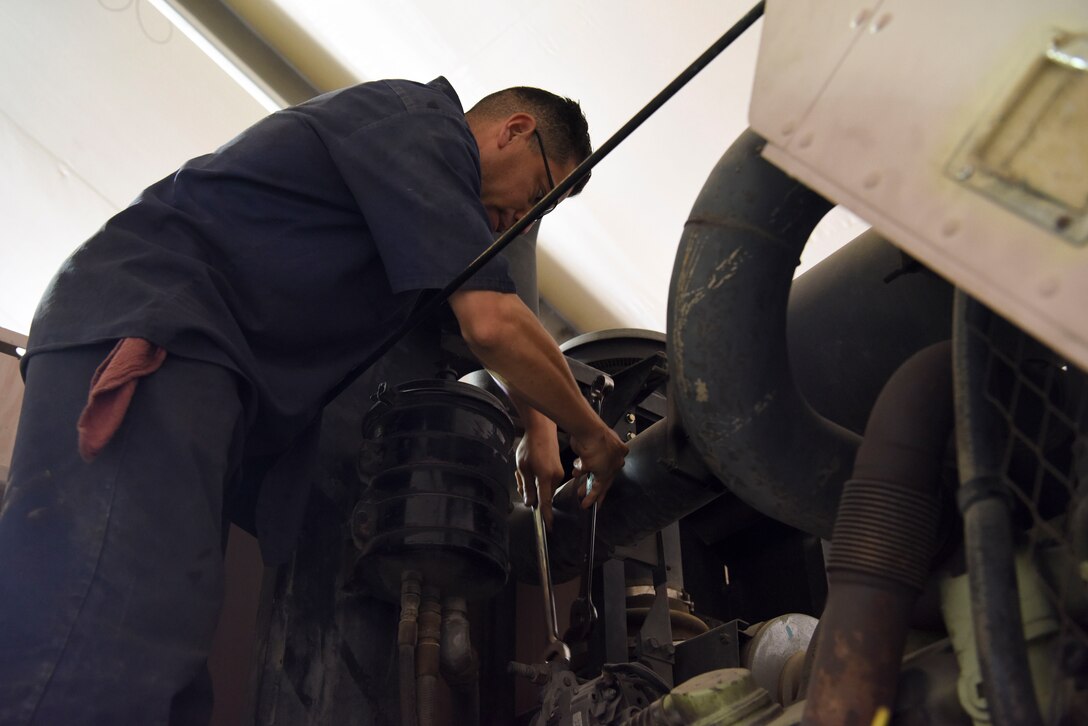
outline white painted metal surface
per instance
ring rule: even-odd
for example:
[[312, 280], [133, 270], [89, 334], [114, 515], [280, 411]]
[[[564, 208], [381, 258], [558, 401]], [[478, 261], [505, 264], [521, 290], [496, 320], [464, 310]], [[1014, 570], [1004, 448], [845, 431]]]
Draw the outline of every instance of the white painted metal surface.
[[1020, 203], [982, 189], [978, 169], [969, 169], [986, 139], [1009, 123], [1008, 109], [1027, 93], [1051, 44], [1088, 32], [1088, 4], [1081, 0], [1051, 0], [1029, 3], [1016, 0], [879, 0], [769, 0], [750, 114], [753, 127], [768, 138], [767, 158], [823, 194], [853, 210], [911, 254], [1015, 322], [1083, 368], [1088, 367], [1088, 248], [1069, 240], [1077, 216], [1088, 165], [1085, 143], [1088, 129], [1082, 83], [1073, 71], [1065, 92], [1039, 113], [1033, 142], [1020, 144], [1021, 155], [1043, 155], [1013, 172], [1005, 168], [1006, 187], [1043, 189], [1067, 202], [1067, 219], [1051, 214], [1048, 227], [1033, 210], [1019, 191]]

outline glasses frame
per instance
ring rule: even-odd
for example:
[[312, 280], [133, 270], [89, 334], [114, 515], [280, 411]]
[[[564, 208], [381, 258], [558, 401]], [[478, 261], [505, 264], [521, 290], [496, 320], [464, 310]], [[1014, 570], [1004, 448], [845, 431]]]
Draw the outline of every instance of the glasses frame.
[[[537, 141], [541, 154], [548, 182], [550, 186], [548, 192], [552, 191], [555, 187], [555, 183], [547, 157], [545, 147], [542, 138], [537, 129], [534, 128], [533, 133]], [[556, 200], [539, 215], [542, 217], [550, 213], [558, 206], [559, 200]]]

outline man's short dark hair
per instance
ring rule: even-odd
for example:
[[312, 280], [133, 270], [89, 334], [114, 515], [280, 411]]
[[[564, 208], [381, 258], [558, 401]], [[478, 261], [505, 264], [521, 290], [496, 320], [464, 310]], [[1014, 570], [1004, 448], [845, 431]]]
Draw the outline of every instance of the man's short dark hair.
[[[486, 96], [471, 108], [466, 115], [492, 119], [507, 117], [515, 113], [528, 113], [536, 119], [538, 132], [545, 138], [545, 144], [549, 156], [561, 162], [572, 161], [579, 164], [592, 153], [587, 120], [578, 102], [535, 87], [520, 86], [505, 89]], [[578, 194], [589, 180], [589, 172], [572, 188], [571, 196]]]

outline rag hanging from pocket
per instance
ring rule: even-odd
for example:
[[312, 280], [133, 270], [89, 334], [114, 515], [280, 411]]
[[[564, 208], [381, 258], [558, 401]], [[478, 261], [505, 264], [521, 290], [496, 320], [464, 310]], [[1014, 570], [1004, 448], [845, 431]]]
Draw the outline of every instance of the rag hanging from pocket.
[[124, 338], [119, 341], [93, 375], [87, 403], [82, 412], [77, 424], [79, 452], [84, 461], [91, 462], [109, 442], [122, 423], [140, 378], [147, 376], [159, 369], [166, 359], [166, 350], [142, 338]]

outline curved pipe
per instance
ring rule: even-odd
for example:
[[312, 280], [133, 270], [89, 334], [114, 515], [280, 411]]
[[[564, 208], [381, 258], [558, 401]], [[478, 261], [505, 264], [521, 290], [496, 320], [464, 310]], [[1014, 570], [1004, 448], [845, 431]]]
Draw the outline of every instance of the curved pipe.
[[829, 597], [823, 614], [803, 720], [804, 724], [872, 723], [879, 709], [892, 710], [910, 613], [928, 574], [936, 538], [941, 471], [953, 427], [951, 345], [947, 342], [931, 346], [911, 357], [890, 379], [875, 403], [850, 481], [845, 486], [838, 512], [828, 565]]
[[953, 289], [947, 281], [910, 259], [874, 230], [868, 230], [798, 277], [790, 288], [787, 318], [787, 342], [793, 377], [802, 396], [819, 414], [859, 435], [863, 431], [873, 406], [883, 386], [902, 363], [922, 348], [951, 338]]
[[964, 544], [971, 595], [972, 618], [984, 684], [996, 684], [986, 689], [986, 700], [994, 722], [1000, 726], [1015, 724], [1029, 726], [1042, 723], [1029, 669], [1016, 576], [1012, 516], [1001, 474], [999, 443], [1006, 439], [991, 405], [986, 401], [984, 373], [987, 369], [986, 344], [972, 328], [983, 329], [987, 310], [958, 290], [955, 301], [954, 329], [957, 425], [957, 457], [961, 484], [958, 496], [964, 523]]
[[793, 272], [810, 233], [832, 204], [762, 159], [761, 154], [765, 141], [747, 130], [720, 159], [695, 203], [679, 245], [670, 288], [668, 317], [669, 399], [678, 410], [682, 424], [713, 474], [741, 499], [764, 514], [820, 537], [830, 537], [841, 490], [858, 444], [858, 436], [818, 415], [804, 400], [793, 381], [786, 349], [786, 311]]

